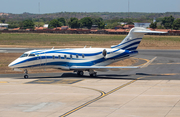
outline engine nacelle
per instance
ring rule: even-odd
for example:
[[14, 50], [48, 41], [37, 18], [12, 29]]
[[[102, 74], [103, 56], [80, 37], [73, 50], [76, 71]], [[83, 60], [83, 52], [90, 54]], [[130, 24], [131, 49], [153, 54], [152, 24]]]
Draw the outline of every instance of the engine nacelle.
[[105, 48], [102, 52], [102, 54], [104, 57], [105, 58], [107, 54], [107, 52]]

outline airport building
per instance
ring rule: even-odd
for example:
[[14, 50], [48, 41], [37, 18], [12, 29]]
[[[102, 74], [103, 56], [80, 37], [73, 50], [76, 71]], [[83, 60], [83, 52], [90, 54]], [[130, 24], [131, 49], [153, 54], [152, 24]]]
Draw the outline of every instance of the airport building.
[[151, 23], [134, 23], [134, 27], [142, 27], [146, 28], [150, 26]]
[[1, 23], [0, 24], [0, 29], [7, 29], [9, 24]]

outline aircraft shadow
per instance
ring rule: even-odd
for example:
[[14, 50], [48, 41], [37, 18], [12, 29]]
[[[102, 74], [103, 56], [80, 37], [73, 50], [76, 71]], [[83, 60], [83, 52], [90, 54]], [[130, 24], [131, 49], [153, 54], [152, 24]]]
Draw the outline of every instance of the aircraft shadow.
[[[92, 77], [88, 75], [86, 75], [80, 76], [75, 73], [63, 73], [62, 75], [50, 76], [51, 75], [45, 76], [33, 76], [33, 75], [31, 76], [30, 74], [29, 79], [56, 79], [67, 78], [71, 78], [78, 79], [76, 78], [81, 79], [122, 79], [131, 80], [135, 80], [136, 78], [131, 77], [134, 75], [123, 75], [109, 74], [97, 75], [97, 77]], [[22, 78], [17, 78], [20, 79], [24, 79]]]
[[73, 78], [71, 77], [75, 78], [79, 78], [92, 79], [124, 79], [129, 80], [133, 80], [136, 78], [131, 78], [131, 75], [121, 75], [109, 74], [97, 75], [96, 77], [92, 77], [88, 75], [86, 75], [80, 76], [74, 73], [65, 73], [63, 74], [62, 74], [61, 78]]
[[[33, 76], [33, 73], [32, 76], [30, 75], [29, 79], [60, 79], [65, 78], [78, 79], [76, 78], [81, 79], [112, 79], [127, 80], [135, 80], [139, 77], [147, 76], [147, 78], [139, 79], [140, 80], [145, 80], [154, 79], [152, 80], [158, 79], [162, 79], [160, 80], [167, 79], [165, 80], [169, 79], [167, 77], [172, 75], [155, 74], [140, 73], [130, 74], [123, 75], [113, 74], [100, 74], [96, 76], [98, 77], [91, 77], [88, 75], [80, 76], [75, 73], [64, 73], [61, 75], [52, 75], [51, 77], [51, 74], [44, 76], [43, 75], [43, 74], [38, 75], [40, 76]], [[22, 77], [20, 78], [16, 78], [19, 79], [25, 79]], [[178, 77], [179, 78], [174, 78], [178, 80], [180, 79], [179, 77]], [[163, 76], [165, 78], [163, 78], [159, 76]], [[171, 80], [173, 80], [172, 77]]]

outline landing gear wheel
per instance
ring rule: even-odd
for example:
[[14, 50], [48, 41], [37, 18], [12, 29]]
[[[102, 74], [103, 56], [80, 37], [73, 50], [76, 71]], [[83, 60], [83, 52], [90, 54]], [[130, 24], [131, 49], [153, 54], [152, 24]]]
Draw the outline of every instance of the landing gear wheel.
[[24, 75], [24, 78], [27, 79], [28, 79], [28, 75]]
[[83, 71], [79, 71], [78, 70], [77, 75], [83, 76], [84, 74], [84, 72]]
[[93, 73], [89, 75], [92, 77], [96, 77], [97, 75], [97, 73]]
[[83, 76], [84, 74], [84, 72], [82, 71], [80, 71], [80, 76]]
[[28, 70], [26, 68], [24, 71], [26, 75], [23, 76], [25, 77], [23, 78], [28, 79], [28, 75], [26, 74], [28, 74]]

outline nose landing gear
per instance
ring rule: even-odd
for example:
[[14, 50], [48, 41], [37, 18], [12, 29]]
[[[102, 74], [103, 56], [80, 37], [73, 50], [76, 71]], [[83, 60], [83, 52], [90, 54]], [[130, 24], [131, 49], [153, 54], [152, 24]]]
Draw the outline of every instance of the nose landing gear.
[[26, 75], [23, 76], [25, 77], [23, 78], [28, 79], [28, 70], [26, 68], [24, 71]]

